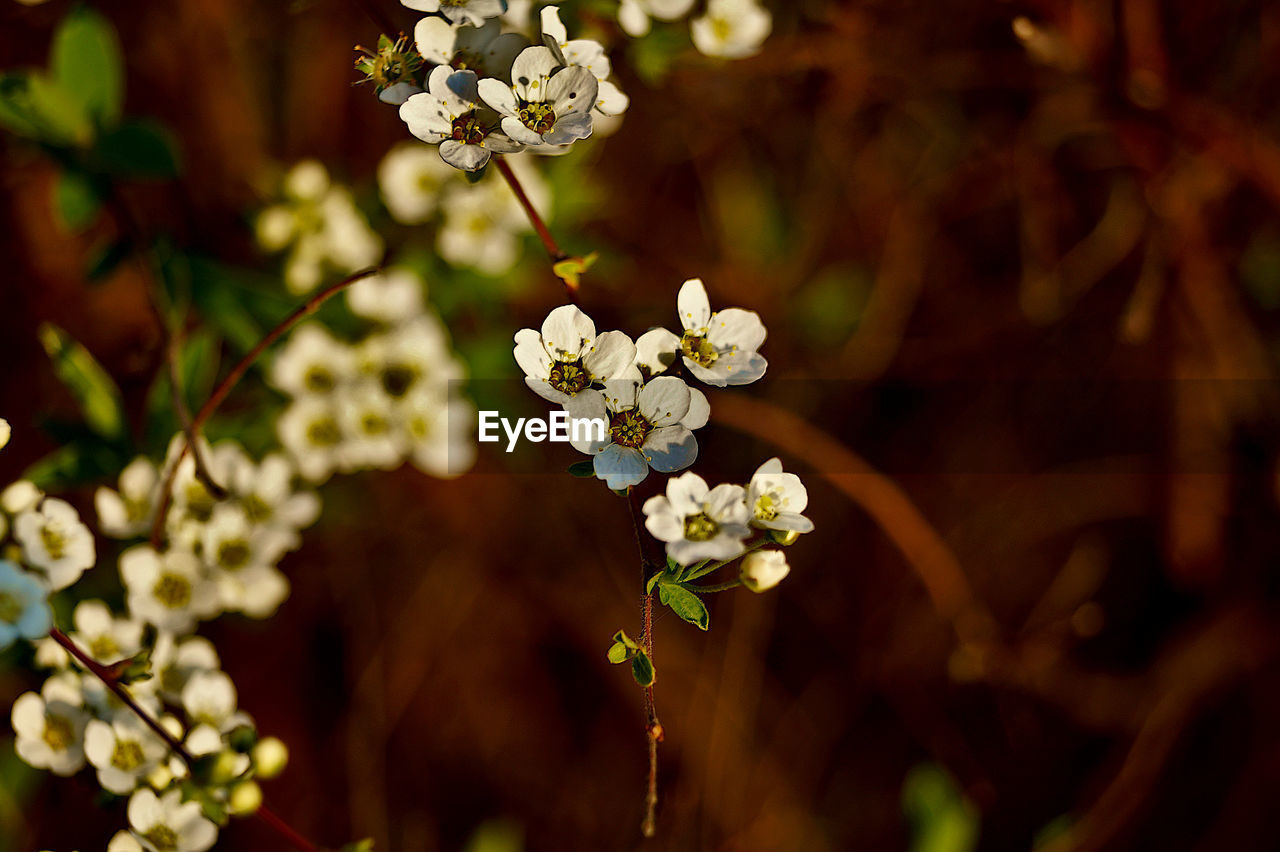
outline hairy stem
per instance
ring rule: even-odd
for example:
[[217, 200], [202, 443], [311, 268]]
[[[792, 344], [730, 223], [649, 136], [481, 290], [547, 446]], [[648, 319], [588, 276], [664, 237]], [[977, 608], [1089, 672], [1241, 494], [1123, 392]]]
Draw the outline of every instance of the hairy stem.
[[[98, 663], [82, 649], [64, 632], [54, 626], [49, 636], [78, 661], [105, 686], [149, 728], [177, 755], [191, 771], [196, 761], [189, 751], [165, 728], [135, 701], [110, 668]], [[265, 806], [261, 805], [255, 814], [270, 826], [288, 842], [302, 852], [322, 852], [322, 848], [303, 836]]]
[[[649, 578], [655, 573], [662, 570], [663, 565], [648, 554], [647, 541], [654, 541], [643, 536], [640, 505], [634, 490], [629, 488], [627, 494], [628, 505], [641, 562], [642, 620], [641, 644], [652, 663], [653, 659], [653, 596], [646, 591]], [[648, 776], [645, 800], [645, 811], [641, 826], [642, 836], [651, 837], [656, 834], [656, 811], [658, 799], [658, 776], [657, 745], [664, 737], [663, 728], [657, 716], [653, 684], [644, 688], [648, 755]]]
[[[513, 192], [517, 200], [525, 212], [554, 265], [569, 257], [558, 245], [545, 222], [534, 207], [515, 173], [501, 155], [496, 155], [491, 158], [498, 170]], [[567, 295], [571, 302], [577, 303], [578, 296], [577, 288], [562, 278]]]
[[353, 274], [318, 292], [269, 331], [263, 337], [228, 373], [215, 388], [209, 398], [192, 419], [190, 437], [178, 453], [167, 471], [160, 493], [150, 539], [152, 547], [158, 549], [162, 538], [165, 518], [172, 495], [172, 488], [177, 469], [185, 455], [199, 438], [199, 432], [254, 362], [277, 340], [302, 319], [314, 312], [327, 300], [356, 282], [379, 272], [379, 268], [369, 268]]

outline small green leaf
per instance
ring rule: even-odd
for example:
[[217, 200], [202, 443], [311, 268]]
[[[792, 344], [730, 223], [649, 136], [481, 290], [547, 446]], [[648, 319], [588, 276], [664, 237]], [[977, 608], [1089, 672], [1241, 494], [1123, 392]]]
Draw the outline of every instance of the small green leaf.
[[656, 679], [656, 674], [649, 656], [642, 650], [637, 650], [631, 661], [633, 677], [642, 688], [652, 686]]
[[936, 765], [922, 764], [913, 768], [904, 780], [901, 795], [903, 811], [911, 825], [913, 835], [910, 849], [914, 852], [969, 852], [976, 848], [979, 834], [979, 818], [976, 808], [965, 798], [948, 773]]
[[151, 670], [151, 649], [147, 648], [132, 657], [113, 664], [110, 668], [116, 681], [121, 684], [128, 685], [148, 680], [154, 676]]
[[479, 182], [484, 177], [487, 172], [488, 166], [486, 162], [486, 165], [477, 170], [471, 171], [463, 171], [463, 175], [469, 184], [474, 184]]
[[620, 630], [612, 636], [615, 643], [620, 643], [630, 650], [639, 650], [640, 646], [636, 641], [631, 639], [624, 631]]
[[128, 257], [132, 250], [132, 243], [127, 239], [121, 238], [108, 241], [98, 246], [92, 251], [86, 272], [88, 279], [93, 282], [99, 282], [109, 277], [124, 260]]
[[85, 111], [103, 126], [110, 126], [119, 120], [123, 103], [124, 87], [124, 69], [120, 46], [114, 27], [103, 15], [85, 6], [72, 10], [63, 20], [54, 34], [51, 57], [51, 70], [58, 83], [72, 93]]
[[630, 651], [623, 643], [614, 643], [609, 649], [607, 655], [609, 662], [613, 664], [620, 664], [626, 662], [630, 656]]
[[42, 344], [52, 361], [55, 372], [79, 402], [88, 424], [95, 432], [109, 439], [119, 439], [125, 436], [126, 423], [119, 390], [113, 380], [87, 350], [58, 327], [48, 323], [40, 325], [38, 334]]
[[55, 207], [63, 223], [72, 231], [80, 231], [94, 222], [101, 207], [101, 198], [92, 180], [84, 173], [72, 171], [62, 171], [54, 185], [54, 195]]
[[33, 139], [51, 144], [87, 147], [92, 141], [94, 134], [93, 124], [83, 106], [64, 86], [60, 85], [42, 71], [14, 71], [0, 76], [0, 123], [15, 132]]
[[177, 143], [171, 132], [159, 122], [148, 119], [129, 120], [102, 135], [93, 151], [93, 159], [102, 170], [119, 177], [147, 179], [168, 179], [177, 176], [181, 170], [180, 159]]
[[583, 257], [568, 257], [553, 264], [553, 272], [558, 277], [572, 290], [576, 291], [580, 283], [580, 276], [592, 267], [598, 259], [598, 252], [593, 252]]
[[655, 586], [665, 578], [669, 579], [666, 574], [660, 572], [652, 575], [648, 580], [646, 584], [646, 594], [651, 594]]
[[572, 463], [568, 468], [568, 472], [575, 477], [582, 478], [591, 478], [595, 476], [594, 469], [594, 462], [589, 460]]
[[709, 616], [705, 605], [697, 595], [682, 586], [668, 583], [663, 583], [658, 586], [661, 601], [672, 609], [680, 618], [704, 631], [708, 629]]

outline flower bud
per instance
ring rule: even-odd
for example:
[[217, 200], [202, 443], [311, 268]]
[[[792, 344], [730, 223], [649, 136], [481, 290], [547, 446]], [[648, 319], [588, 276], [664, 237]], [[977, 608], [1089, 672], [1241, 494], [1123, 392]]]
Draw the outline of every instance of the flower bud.
[[789, 572], [789, 566], [782, 551], [778, 550], [766, 550], [749, 553], [741, 562], [741, 579], [744, 586], [754, 592], [763, 592], [778, 584]]
[[230, 813], [237, 816], [248, 816], [256, 813], [263, 803], [263, 794], [261, 788], [256, 782], [249, 780], [236, 785], [231, 789], [227, 805]]
[[252, 755], [256, 769], [257, 776], [265, 780], [269, 780], [280, 775], [287, 765], [289, 756], [287, 747], [281, 740], [275, 737], [267, 737], [260, 740], [253, 748]]

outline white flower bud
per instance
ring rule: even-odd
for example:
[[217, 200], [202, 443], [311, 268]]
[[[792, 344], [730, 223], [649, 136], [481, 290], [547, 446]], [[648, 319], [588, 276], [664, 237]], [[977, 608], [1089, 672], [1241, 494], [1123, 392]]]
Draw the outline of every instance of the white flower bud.
[[782, 550], [766, 550], [749, 553], [741, 562], [741, 579], [744, 586], [755, 593], [763, 592], [777, 585], [788, 573], [790, 569]]

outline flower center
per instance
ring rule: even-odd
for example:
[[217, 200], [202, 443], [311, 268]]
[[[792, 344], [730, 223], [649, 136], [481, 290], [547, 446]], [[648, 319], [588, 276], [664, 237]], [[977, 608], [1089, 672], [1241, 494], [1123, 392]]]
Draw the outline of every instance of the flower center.
[[180, 575], [171, 573], [163, 573], [153, 587], [152, 593], [156, 600], [169, 609], [176, 610], [184, 608], [190, 603], [192, 596], [192, 584], [188, 579]]
[[311, 422], [308, 426], [306, 434], [308, 442], [314, 446], [321, 447], [330, 447], [339, 444], [342, 439], [341, 431], [334, 420], [328, 417]]
[[391, 397], [400, 398], [407, 393], [419, 376], [419, 371], [409, 364], [390, 364], [381, 372], [381, 382], [384, 389]]
[[590, 377], [579, 361], [571, 362], [557, 362], [551, 367], [548, 382], [555, 389], [572, 396], [577, 394], [588, 386], [590, 382]]
[[62, 715], [47, 715], [42, 738], [51, 750], [59, 752], [64, 751], [72, 745], [75, 740], [75, 734], [74, 727], [71, 721]]
[[131, 772], [143, 765], [145, 758], [140, 744], [135, 741], [117, 741], [110, 759], [111, 766], [125, 772]]
[[141, 836], [161, 852], [172, 852], [178, 848], [178, 837], [175, 831], [167, 825], [157, 824]]
[[721, 16], [713, 16], [710, 22], [712, 31], [716, 39], [723, 42], [728, 40], [732, 33], [732, 23], [729, 18]]
[[550, 131], [556, 123], [556, 115], [551, 105], [543, 102], [527, 102], [518, 112], [518, 118], [528, 128], [541, 135]]
[[201, 482], [192, 480], [185, 490], [186, 510], [198, 521], [205, 522], [209, 520], [212, 514], [216, 501]]
[[390, 429], [390, 423], [387, 418], [376, 412], [370, 411], [362, 414], [360, 421], [360, 429], [363, 434], [369, 436], [381, 436], [387, 434]]
[[684, 537], [688, 540], [698, 542], [704, 542], [715, 538], [719, 531], [719, 525], [705, 513], [700, 513], [695, 515], [687, 516], [684, 521]]
[[223, 568], [230, 571], [235, 571], [241, 569], [248, 563], [251, 553], [248, 543], [242, 539], [234, 539], [220, 543], [217, 555], [217, 562]]
[[683, 336], [681, 342], [681, 353], [703, 367], [709, 367], [717, 360], [718, 355], [715, 349], [709, 342], [704, 335], [686, 331]]
[[777, 506], [778, 502], [771, 494], [766, 493], [761, 495], [756, 502], [754, 513], [755, 517], [761, 520], [768, 521], [776, 519], [778, 512]]
[[303, 383], [306, 389], [314, 393], [326, 393], [332, 391], [337, 383], [332, 371], [323, 365], [317, 364], [311, 366], [304, 375]]
[[42, 544], [50, 559], [57, 560], [65, 557], [68, 540], [59, 526], [53, 523], [46, 523], [41, 529], [40, 535]]
[[136, 499], [127, 497], [123, 499], [126, 515], [126, 519], [132, 524], [136, 524], [141, 523], [146, 520], [150, 514], [150, 501], [147, 499]]
[[450, 64], [455, 70], [472, 70], [477, 72], [477, 74], [483, 76], [483, 57], [477, 53], [466, 49], [458, 50], [454, 55]]
[[610, 425], [610, 435], [613, 442], [621, 446], [633, 448], [638, 448], [642, 446], [648, 434], [653, 428], [651, 423], [637, 411], [632, 409], [617, 413], [612, 419]]
[[481, 144], [487, 134], [484, 126], [475, 116], [474, 112], [468, 112], [453, 120], [451, 138], [465, 144]]
[[272, 507], [266, 500], [255, 494], [250, 494], [242, 499], [241, 505], [249, 521], [256, 524], [264, 523], [270, 520], [275, 512]]
[[93, 638], [89, 644], [89, 650], [92, 657], [101, 662], [111, 661], [120, 654], [120, 649], [115, 639], [108, 634], [104, 634]]
[[21, 617], [25, 610], [23, 602], [15, 595], [9, 592], [4, 591], [0, 591], [0, 622], [4, 622], [10, 624], [15, 624]]

